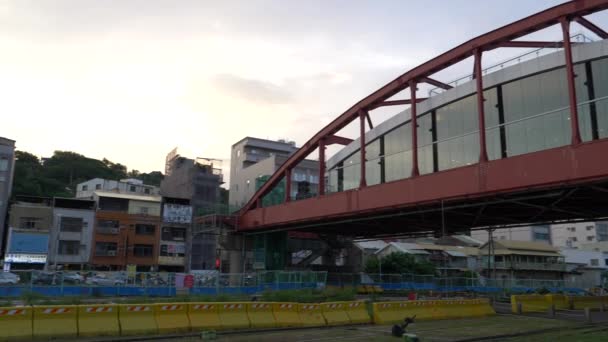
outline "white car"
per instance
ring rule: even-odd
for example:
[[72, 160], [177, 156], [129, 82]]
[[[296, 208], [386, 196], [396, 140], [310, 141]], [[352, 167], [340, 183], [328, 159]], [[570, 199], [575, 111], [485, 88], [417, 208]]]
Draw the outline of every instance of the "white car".
[[19, 283], [20, 279], [19, 275], [14, 274], [9, 272], [0, 272], [0, 285], [15, 285]]
[[124, 285], [125, 283], [126, 282], [122, 279], [118, 278], [110, 278], [105, 275], [101, 274], [99, 274], [87, 278], [85, 282], [85, 283], [90, 285], [107, 286], [111, 286]]

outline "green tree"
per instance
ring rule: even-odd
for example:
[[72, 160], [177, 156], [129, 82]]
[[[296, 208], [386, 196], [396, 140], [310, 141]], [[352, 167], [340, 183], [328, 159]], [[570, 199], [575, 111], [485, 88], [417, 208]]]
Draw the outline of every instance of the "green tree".
[[379, 259], [377, 258], [371, 258], [366, 262], [365, 269], [365, 273], [379, 273], [381, 268], [382, 274], [402, 274], [407, 273], [425, 275], [432, 275], [436, 273], [435, 265], [427, 261], [418, 261], [415, 257], [410, 254], [399, 252], [395, 252]]

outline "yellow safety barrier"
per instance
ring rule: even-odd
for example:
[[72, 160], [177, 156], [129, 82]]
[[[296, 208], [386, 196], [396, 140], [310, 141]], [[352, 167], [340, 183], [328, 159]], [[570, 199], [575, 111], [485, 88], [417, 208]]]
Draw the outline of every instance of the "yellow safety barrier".
[[154, 312], [154, 304], [121, 304], [119, 307], [119, 319], [121, 330], [121, 335], [155, 334], [158, 333], [158, 328]]
[[275, 318], [276, 323], [278, 327], [296, 327], [302, 325], [299, 314], [298, 309], [298, 303], [273, 303], [273, 314]]
[[187, 310], [187, 305], [179, 303], [166, 303], [162, 304], [155, 304], [155, 317], [159, 333], [173, 333], [189, 331], [190, 329], [190, 323]]
[[34, 338], [47, 338], [70, 337], [76, 337], [78, 334], [78, 323], [77, 321], [78, 307], [74, 305], [69, 305], [65, 306], [61, 305], [55, 306], [35, 306], [33, 314], [33, 334]]
[[33, 336], [32, 330], [33, 308], [31, 307], [0, 307], [0, 340], [5, 341], [19, 339], [25, 339], [30, 340]]
[[371, 322], [371, 318], [368, 312], [367, 307], [365, 302], [359, 301], [354, 302], [349, 302], [345, 303], [346, 312], [348, 316], [351, 323], [356, 324], [366, 324]]
[[517, 314], [517, 305], [521, 303], [522, 312], [536, 312], [545, 311], [549, 309], [550, 303], [544, 295], [512, 295], [511, 300], [512, 312]]
[[219, 316], [218, 306], [222, 304], [214, 303], [194, 303], [188, 305], [188, 314], [192, 330], [201, 329], [209, 330], [216, 329], [221, 329], [222, 325]]
[[326, 322], [322, 312], [321, 305], [319, 304], [298, 304], [298, 315], [302, 326], [325, 326]]
[[393, 324], [403, 322], [404, 318], [404, 310], [405, 302], [382, 302], [380, 303], [373, 303], [373, 319], [374, 323], [379, 324]]
[[329, 303], [323, 303], [321, 304], [323, 315], [328, 325], [343, 325], [351, 323], [350, 319], [346, 312], [345, 303], [343, 302], [331, 302]]
[[249, 319], [251, 328], [273, 328], [277, 326], [273, 312], [273, 303], [254, 302], [246, 304], [247, 315]]
[[447, 300], [435, 301], [435, 304], [438, 308], [440, 318], [463, 318], [487, 316], [495, 314], [495, 310], [491, 307], [488, 299], [464, 299], [462, 300]]
[[598, 309], [603, 305], [608, 307], [608, 297], [604, 296], [571, 296], [567, 298], [570, 304], [571, 303], [573, 309], [580, 310], [587, 308]]
[[223, 303], [219, 305], [219, 316], [222, 328], [225, 329], [234, 329], [249, 328], [250, 324], [246, 309], [246, 303]]
[[373, 311], [374, 323], [379, 324], [392, 324], [402, 322], [407, 317], [412, 317], [415, 315], [417, 320], [457, 318], [477, 317], [496, 314], [487, 299], [463, 299], [461, 300], [426, 300], [394, 302], [373, 303]]
[[549, 306], [553, 305], [555, 309], [561, 310], [562, 309], [569, 309], [569, 301], [567, 296], [559, 294], [547, 294], [544, 299], [548, 302]]
[[118, 320], [118, 305], [78, 305], [78, 336], [115, 336], [120, 335], [120, 328]]

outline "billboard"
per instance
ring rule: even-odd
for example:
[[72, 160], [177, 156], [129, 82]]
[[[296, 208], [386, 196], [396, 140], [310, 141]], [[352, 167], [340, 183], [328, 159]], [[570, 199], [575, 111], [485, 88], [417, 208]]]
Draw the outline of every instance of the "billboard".
[[163, 211], [163, 222], [168, 223], [176, 223], [187, 224], [191, 223], [192, 215], [192, 207], [188, 205], [172, 204], [164, 204]]

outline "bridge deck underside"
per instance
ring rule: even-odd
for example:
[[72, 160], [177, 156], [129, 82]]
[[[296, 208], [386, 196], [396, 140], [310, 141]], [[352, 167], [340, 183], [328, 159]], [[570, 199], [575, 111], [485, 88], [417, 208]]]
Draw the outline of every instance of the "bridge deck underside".
[[296, 230], [366, 237], [401, 235], [412, 235], [423, 232], [436, 231], [454, 232], [490, 226], [515, 226], [546, 223], [564, 220], [590, 221], [608, 217], [608, 138], [574, 146], [567, 146], [488, 162], [397, 181], [264, 208], [259, 208], [246, 213], [239, 222], [238, 230], [247, 233], [278, 230]]

